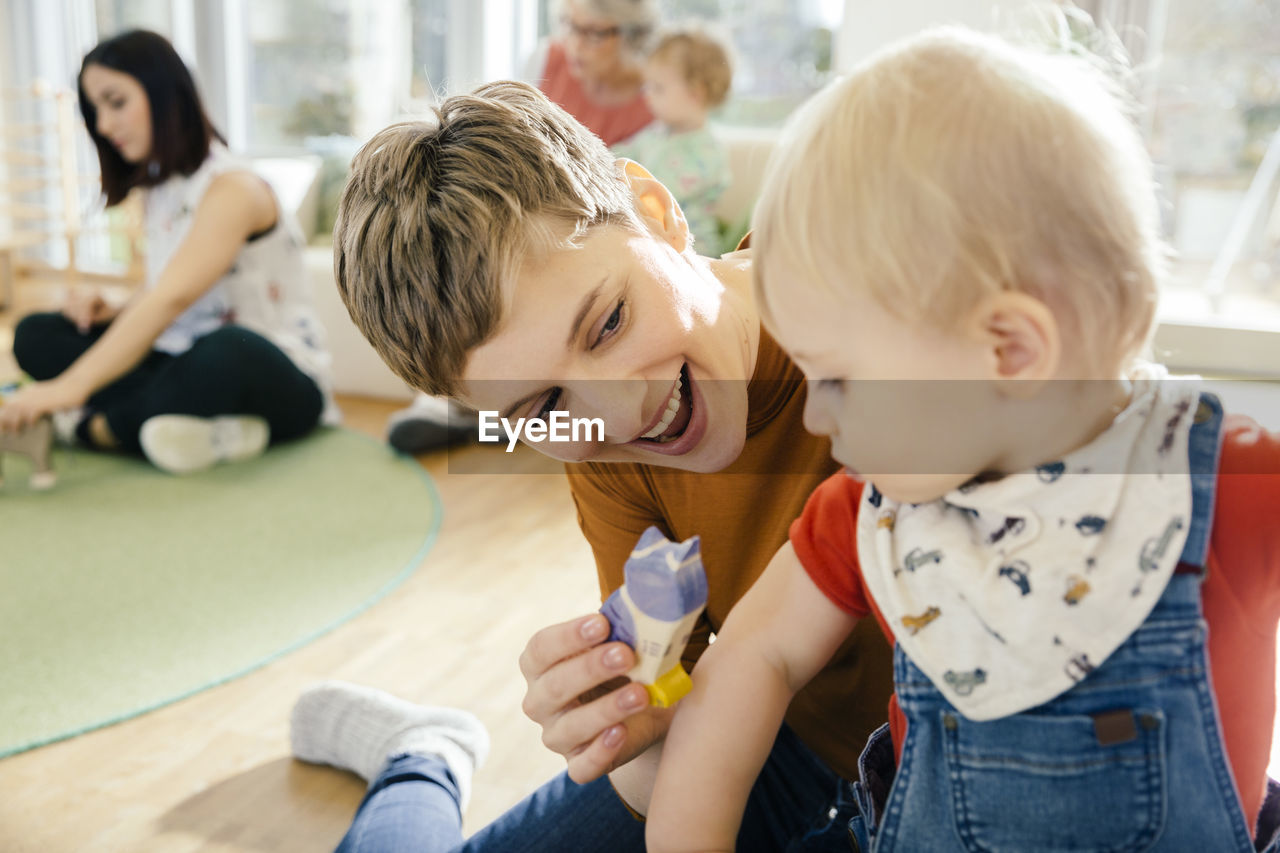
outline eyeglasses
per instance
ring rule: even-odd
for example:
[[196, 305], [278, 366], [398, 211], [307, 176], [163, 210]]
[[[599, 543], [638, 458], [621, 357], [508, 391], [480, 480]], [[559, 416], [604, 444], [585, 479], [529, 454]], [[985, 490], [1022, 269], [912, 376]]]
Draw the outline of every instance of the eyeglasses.
[[567, 17], [562, 17], [560, 21], [561, 27], [565, 34], [576, 37], [589, 44], [598, 45], [621, 34], [620, 26], [602, 27], [590, 27], [578, 25]]

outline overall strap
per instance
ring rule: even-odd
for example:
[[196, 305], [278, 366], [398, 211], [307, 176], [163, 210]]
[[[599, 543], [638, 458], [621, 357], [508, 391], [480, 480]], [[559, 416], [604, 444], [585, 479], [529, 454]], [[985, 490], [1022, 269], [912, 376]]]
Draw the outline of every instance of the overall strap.
[[1191, 570], [1204, 574], [1209, 548], [1222, 437], [1223, 408], [1216, 395], [1202, 391], [1189, 436], [1189, 470], [1192, 487], [1192, 510], [1189, 531], [1180, 559], [1178, 571]]

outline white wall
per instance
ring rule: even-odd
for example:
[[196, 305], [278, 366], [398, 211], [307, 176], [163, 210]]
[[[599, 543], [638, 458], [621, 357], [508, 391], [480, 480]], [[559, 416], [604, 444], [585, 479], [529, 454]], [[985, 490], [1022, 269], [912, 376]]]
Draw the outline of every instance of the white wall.
[[520, 78], [524, 63], [535, 50], [537, 43], [537, 3], [528, 0], [451, 0], [449, 11], [450, 27], [448, 37], [446, 78], [443, 82], [448, 95], [469, 92], [482, 83], [494, 80]]
[[838, 70], [847, 71], [880, 47], [932, 25], [947, 24], [961, 24], [988, 31], [997, 29], [1002, 17], [1028, 4], [1026, 0], [888, 0], [845, 0], [844, 22], [836, 37], [834, 62]]
[[407, 3], [382, 3], [370, 7], [364, 14], [354, 15], [349, 34], [353, 78], [363, 83], [354, 90], [353, 128], [356, 138], [367, 139], [387, 124], [389, 117], [397, 115], [403, 93], [408, 91], [411, 67], [410, 34]]

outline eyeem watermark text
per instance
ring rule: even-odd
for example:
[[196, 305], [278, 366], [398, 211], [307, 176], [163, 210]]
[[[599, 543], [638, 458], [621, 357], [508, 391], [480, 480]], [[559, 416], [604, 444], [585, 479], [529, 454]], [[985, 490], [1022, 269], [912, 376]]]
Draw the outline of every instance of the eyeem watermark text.
[[546, 441], [557, 443], [567, 443], [583, 441], [604, 441], [604, 421], [600, 418], [570, 418], [566, 411], [557, 410], [550, 413], [549, 419], [521, 417], [512, 422], [495, 411], [479, 411], [479, 442], [494, 443], [502, 440], [498, 427], [505, 433], [507, 444], [506, 452], [513, 452], [515, 446], [522, 436], [527, 443], [537, 444]]

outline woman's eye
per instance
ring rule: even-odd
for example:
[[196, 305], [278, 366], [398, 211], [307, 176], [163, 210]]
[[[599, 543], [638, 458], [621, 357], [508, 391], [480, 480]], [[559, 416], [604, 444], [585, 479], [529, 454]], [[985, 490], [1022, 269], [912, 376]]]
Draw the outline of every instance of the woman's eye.
[[817, 381], [817, 388], [825, 390], [837, 390], [843, 387], [843, 380], [839, 379], [822, 379]]
[[617, 330], [621, 325], [623, 308], [624, 309], [625, 300], [619, 300], [615, 308], [606, 320], [598, 336], [597, 343], [602, 341]]
[[561, 389], [553, 387], [535, 416], [538, 419], [547, 421], [550, 417], [561, 397]]

